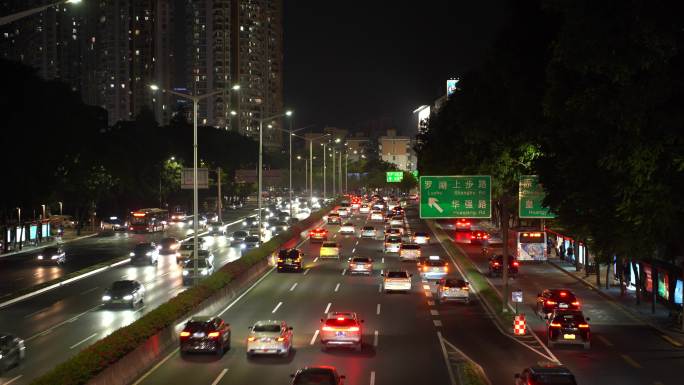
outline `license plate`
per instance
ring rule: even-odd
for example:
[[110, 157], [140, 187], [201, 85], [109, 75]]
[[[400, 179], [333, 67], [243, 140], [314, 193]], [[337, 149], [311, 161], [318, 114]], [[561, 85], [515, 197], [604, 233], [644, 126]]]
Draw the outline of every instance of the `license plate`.
[[335, 335], [338, 337], [343, 337], [345, 336], [345, 332], [338, 331]]
[[568, 305], [564, 303], [560, 303], [562, 304], [559, 304], [559, 308], [568, 308]]
[[292, 259], [286, 259], [286, 263], [289, 264], [293, 263], [292, 262]]
[[575, 340], [576, 338], [575, 334], [564, 334], [564, 339], [569, 340]]
[[197, 332], [193, 334], [193, 337], [201, 338], [205, 336], [205, 333], [201, 332]]

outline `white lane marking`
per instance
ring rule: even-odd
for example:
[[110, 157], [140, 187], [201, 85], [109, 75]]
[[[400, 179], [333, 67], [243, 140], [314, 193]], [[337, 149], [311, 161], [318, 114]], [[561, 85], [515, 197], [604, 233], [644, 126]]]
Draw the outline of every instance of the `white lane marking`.
[[163, 359], [154, 366], [147, 372], [142, 376], [135, 382], [134, 381], [133, 385], [138, 385], [144, 381], [149, 375], [155, 371], [179, 351], [179, 348], [176, 348], [171, 352]]
[[55, 325], [42, 332], [36, 334], [30, 337], [25, 339], [24, 342], [28, 342], [38, 337], [46, 335], [50, 333], [55, 329], [66, 324], [67, 323], [71, 323], [75, 321], [83, 315], [93, 310], [98, 308], [103, 305], [98, 305], [96, 306], [76, 315], [73, 317], [69, 319]]
[[375, 330], [374, 333], [374, 346], [377, 347], [378, 345], [379, 334], [378, 330]]
[[168, 272], [160, 274], [160, 275], [157, 276], [159, 277], [163, 277], [170, 274], [171, 272], [172, 271], [168, 271]]
[[[217, 314], [218, 316], [222, 316], [225, 312], [231, 308], [257, 285], [269, 275], [274, 271], [274, 269], [270, 269], [259, 279], [246, 290], [239, 296], [222, 310], [222, 311]], [[183, 324], [185, 323], [184, 321]]]
[[384, 269], [381, 269], [380, 273], [381, 277], [384, 273]]
[[23, 377], [21, 374], [3, 383], [5, 385], [9, 385]]
[[430, 290], [430, 286], [426, 284], [427, 285], [423, 285], [423, 289], [426, 290]]
[[293, 291], [297, 286], [298, 284], [296, 281], [291, 287], [289, 290], [289, 291]]
[[272, 314], [276, 312], [282, 304], [282, 302], [279, 302], [272, 311]]
[[375, 385], [375, 371], [371, 371], [370, 378], [370, 385]]
[[36, 311], [35, 311], [31, 313], [24, 316], [24, 318], [29, 318], [33, 316], [43, 312], [49, 309], [52, 305], [51, 305]]
[[437, 310], [431, 309], [430, 312], [432, 316], [439, 316], [439, 311]]
[[380, 315], [381, 311], [381, 304], [377, 304], [376, 309], [376, 315]]
[[319, 330], [316, 330], [311, 340], [310, 341], [310, 345], [314, 345], [315, 342], [319, 334]]
[[319, 257], [315, 257], [317, 258], [314, 258], [313, 263], [316, 263], [318, 261]]
[[384, 264], [385, 263], [385, 259], [386, 258], [382, 257], [381, 262], [382, 263]]
[[427, 301], [428, 306], [432, 307], [433, 306], [435, 305], [435, 302], [430, 300]]
[[347, 271], [346, 267], [345, 270], [344, 268], [341, 275], [343, 275], [343, 277], [346, 273]]
[[310, 269], [306, 269], [303, 273], [303, 275], [307, 275], [309, 273]]
[[97, 286], [96, 287], [89, 289], [80, 293], [80, 295], [84, 295], [96, 290], [100, 287]]
[[327, 314], [329, 311], [331, 307], [331, 303], [328, 303], [324, 311], [324, 314]]
[[442, 323], [441, 320], [433, 320], [433, 323], [435, 327], [442, 327]]
[[334, 292], [338, 292], [338, 291], [340, 287], [340, 283], [337, 283], [334, 289]]
[[227, 372], [229, 370], [226, 368], [224, 368], [212, 383], [212, 385], [216, 385], [220, 382]]
[[603, 336], [601, 335], [594, 336], [602, 341], [606, 346], [611, 347], [614, 345]]
[[352, 254], [355, 253], [356, 249], [355, 246], [352, 250]]
[[[440, 331], [437, 331], [437, 334], [442, 351], [443, 355], [444, 361], [446, 365], [450, 380], [451, 385], [455, 385], [457, 384], [449, 356], [446, 349], [445, 342]], [[138, 384], [133, 384], [136, 385]]]
[[122, 281], [123, 280], [126, 280], [128, 278], [128, 274], [125, 274], [121, 276]]
[[144, 304], [143, 306], [134, 311], [134, 313], [136, 313], [140, 312], [144, 309], [145, 309], [146, 306]]
[[97, 333], [95, 333], [91, 335], [73, 345], [69, 347], [69, 349], [73, 349], [78, 346], [97, 336]]

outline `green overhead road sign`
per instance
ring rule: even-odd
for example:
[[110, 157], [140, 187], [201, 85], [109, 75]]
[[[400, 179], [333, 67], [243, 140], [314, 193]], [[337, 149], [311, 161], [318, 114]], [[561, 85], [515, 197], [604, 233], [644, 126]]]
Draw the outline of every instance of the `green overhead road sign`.
[[545, 197], [545, 193], [537, 175], [521, 175], [519, 183], [519, 218], [555, 218], [554, 214], [549, 212], [548, 208], [543, 206], [543, 201]]
[[389, 183], [395, 183], [402, 182], [403, 178], [403, 172], [401, 171], [387, 171], [386, 174], [386, 182]]
[[420, 217], [425, 219], [436, 218], [491, 218], [491, 176], [474, 175], [472, 176], [420, 176]]

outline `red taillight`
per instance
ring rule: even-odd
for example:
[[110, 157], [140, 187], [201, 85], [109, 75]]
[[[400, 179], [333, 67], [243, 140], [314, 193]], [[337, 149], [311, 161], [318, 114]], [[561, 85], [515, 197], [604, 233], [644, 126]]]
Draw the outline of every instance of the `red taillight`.
[[218, 338], [220, 334], [219, 332], [210, 332], [208, 335], [209, 338]]
[[556, 301], [548, 300], [546, 302], [547, 305], [556, 305], [557, 303]]
[[277, 340], [278, 342], [282, 342], [286, 339], [283, 337], [278, 337]]
[[513, 262], [513, 266], [518, 267], [519, 266], [519, 262], [515, 261]]
[[180, 334], [180, 337], [188, 337], [190, 336], [190, 332], [184, 331], [183, 330]]
[[498, 262], [494, 262], [493, 264], [496, 268], [497, 266], [498, 268], [499, 264]]
[[567, 292], [560, 292], [560, 296], [562, 297], [566, 297], [567, 296]]
[[356, 326], [352, 327], [351, 327], [347, 330], [351, 332], [356, 332], [360, 331], [360, 328]]
[[578, 327], [584, 329], [588, 329], [589, 327], [589, 325], [585, 323], [581, 323], [583, 324], [579, 324]]
[[250, 337], [248, 337], [248, 341], [249, 341], [251, 342], [256, 340], [256, 338], [252, 336]]
[[423, 266], [422, 269], [425, 273], [426, 272], [428, 271], [428, 267], [427, 266]]
[[445, 265], [444, 268], [444, 272], [447, 273], [449, 269], [447, 268], [449, 267]]
[[476, 239], [476, 235], [472, 234], [471, 237], [471, 239]]
[[484, 235], [483, 236], [484, 239], [488, 239], [490, 237], [486, 234]]
[[560, 325], [562, 324], [553, 322], [548, 326], [556, 328], [560, 328], [562, 326]]

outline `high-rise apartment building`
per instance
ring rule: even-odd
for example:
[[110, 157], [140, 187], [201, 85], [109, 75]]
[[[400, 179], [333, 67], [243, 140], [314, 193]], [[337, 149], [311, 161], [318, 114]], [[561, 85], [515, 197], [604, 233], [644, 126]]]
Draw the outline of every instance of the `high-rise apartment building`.
[[[240, 92], [234, 95], [234, 106], [237, 116], [234, 120], [235, 128], [250, 136], [258, 135], [259, 119], [281, 114], [283, 110], [283, 49], [282, 0], [234, 0], [231, 17], [232, 36], [231, 63], [232, 77], [241, 87]], [[272, 129], [264, 124], [264, 140], [267, 145], [276, 146], [282, 142], [282, 131], [277, 129], [282, 127], [283, 119], [279, 119], [272, 123]]]
[[396, 130], [389, 129], [386, 136], [382, 136], [378, 139], [379, 153], [382, 160], [394, 164], [399, 170], [408, 171], [415, 171], [417, 168], [417, 158], [412, 147], [412, 141], [410, 137], [396, 135]]

